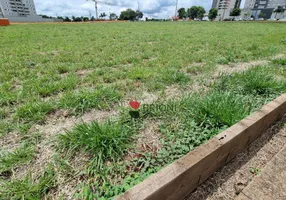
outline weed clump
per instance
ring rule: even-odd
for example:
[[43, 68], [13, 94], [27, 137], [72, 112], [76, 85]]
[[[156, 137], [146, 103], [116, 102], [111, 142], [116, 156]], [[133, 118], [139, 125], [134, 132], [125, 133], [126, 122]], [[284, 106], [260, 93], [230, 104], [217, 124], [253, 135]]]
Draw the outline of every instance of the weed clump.
[[59, 137], [60, 145], [64, 149], [68, 149], [69, 151], [73, 151], [82, 150], [89, 154], [93, 156], [92, 165], [97, 169], [101, 168], [105, 161], [109, 160], [115, 162], [125, 154], [129, 146], [130, 148], [131, 137], [134, 132], [132, 128], [126, 125], [117, 123], [113, 123], [110, 121], [102, 124], [100, 124], [97, 122], [93, 122], [89, 124], [84, 123], [77, 126], [72, 130], [60, 135]]
[[121, 95], [117, 90], [110, 88], [98, 88], [100, 89], [91, 90], [93, 91], [83, 90], [78, 92], [70, 93], [65, 94], [60, 100], [59, 105], [60, 108], [69, 109], [75, 112], [80, 112], [82, 113], [93, 108], [101, 109], [105, 109], [110, 107], [112, 103], [116, 102], [121, 99]]
[[30, 161], [33, 157], [35, 152], [34, 151], [34, 147], [30, 145], [26, 144], [23, 144], [13, 152], [0, 152], [0, 176], [4, 173], [8, 173], [15, 167], [19, 165]]
[[48, 191], [56, 185], [55, 173], [52, 167], [48, 167], [43, 174], [36, 183], [36, 180], [35, 182], [31, 174], [25, 175], [27, 176], [22, 179], [18, 180], [13, 180], [9, 181], [3, 180], [1, 184], [0, 191], [0, 199], [42, 199], [43, 195], [47, 193]]
[[249, 100], [245, 96], [236, 94], [229, 92], [220, 92], [214, 91], [203, 97], [200, 97], [187, 100], [186, 99], [184, 103], [192, 107], [191, 111], [194, 119], [196, 120], [198, 124], [208, 124], [214, 127], [221, 127], [225, 126], [229, 127], [245, 117], [250, 114], [250, 112], [253, 108]]
[[241, 94], [246, 95], [250, 95], [269, 96], [274, 94], [278, 94], [284, 91], [286, 87], [286, 83], [275, 79], [274, 75], [270, 74], [269, 73], [265, 68], [261, 67], [256, 67], [242, 73], [238, 73], [231, 75], [222, 75], [220, 79], [217, 83], [214, 84], [214, 89], [222, 91], [232, 91], [232, 92]]
[[18, 108], [17, 109], [15, 114], [15, 118], [25, 123], [33, 122], [36, 123], [42, 123], [44, 120], [46, 115], [54, 110], [54, 105], [53, 107], [52, 103], [44, 102], [29, 102]]
[[271, 62], [274, 64], [285, 66], [286, 64], [286, 59], [276, 59]]

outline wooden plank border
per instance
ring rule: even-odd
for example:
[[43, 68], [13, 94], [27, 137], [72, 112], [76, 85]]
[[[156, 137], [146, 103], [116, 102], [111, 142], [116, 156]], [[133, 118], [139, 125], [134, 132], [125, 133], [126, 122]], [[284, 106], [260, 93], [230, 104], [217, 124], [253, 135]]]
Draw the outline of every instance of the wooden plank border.
[[183, 198], [198, 187], [202, 183], [216, 171], [232, 159], [249, 145], [275, 122], [283, 117], [286, 112], [286, 94], [284, 94], [266, 105], [260, 110], [252, 114], [233, 126], [218, 135], [205, 144], [204, 144], [187, 154], [187, 155], [164, 168], [157, 173], [151, 176], [125, 193], [115, 198], [118, 200], [141, 200], [145, 199], [152, 200], [178, 200]]

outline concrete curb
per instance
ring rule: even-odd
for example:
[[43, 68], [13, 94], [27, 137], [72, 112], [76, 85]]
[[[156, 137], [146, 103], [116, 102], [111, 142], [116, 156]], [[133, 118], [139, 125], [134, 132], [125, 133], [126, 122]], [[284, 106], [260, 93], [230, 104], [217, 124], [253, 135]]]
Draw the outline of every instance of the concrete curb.
[[187, 195], [194, 190], [216, 171], [228, 162], [249, 145], [276, 121], [282, 118], [286, 111], [286, 94], [284, 94], [266, 105], [260, 110], [247, 117], [238, 123], [221, 133], [212, 139], [207, 143], [200, 146], [182, 158], [169, 165], [123, 194], [116, 198], [118, 200], [139, 200], [143, 199], [154, 200], [159, 200], [163, 199], [174, 200], [182, 199]]

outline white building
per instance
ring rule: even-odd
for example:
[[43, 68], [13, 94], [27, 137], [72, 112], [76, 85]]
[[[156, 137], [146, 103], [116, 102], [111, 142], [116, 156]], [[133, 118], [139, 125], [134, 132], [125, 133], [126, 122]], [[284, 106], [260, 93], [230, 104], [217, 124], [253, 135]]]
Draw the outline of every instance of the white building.
[[230, 18], [230, 14], [233, 9], [235, 8], [239, 8], [241, 3], [241, 0], [213, 0], [212, 8], [213, 7], [218, 9], [218, 15], [217, 20], [222, 20]]
[[35, 5], [33, 0], [0, 0], [0, 6], [3, 14], [5, 18], [14, 17], [33, 16], [37, 16]]
[[0, 0], [0, 18], [8, 18], [10, 22], [62, 22], [62, 20], [58, 19], [44, 19], [40, 16], [38, 16], [36, 10], [35, 5], [33, 0]]

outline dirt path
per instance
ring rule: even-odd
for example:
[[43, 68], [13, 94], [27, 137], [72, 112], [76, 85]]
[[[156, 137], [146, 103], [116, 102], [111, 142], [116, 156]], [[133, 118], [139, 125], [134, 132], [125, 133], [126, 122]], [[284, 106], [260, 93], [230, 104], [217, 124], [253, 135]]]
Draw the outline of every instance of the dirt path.
[[249, 186], [244, 189], [236, 199], [237, 200], [253, 200], [257, 199], [262, 200], [285, 200], [286, 198], [286, 145], [267, 165], [263, 170], [260, 175], [255, 178], [249, 185]]
[[245, 188], [249, 187], [253, 184], [252, 181], [263, 172], [267, 170], [268, 163], [270, 163], [273, 157], [274, 157], [285, 147], [286, 143], [286, 115], [282, 120], [273, 126], [264, 133], [253, 143], [245, 150], [234, 158], [230, 163], [223, 167], [212, 176], [203, 184], [197, 188], [197, 190], [190, 194], [185, 200], [229, 200], [237, 198]]

